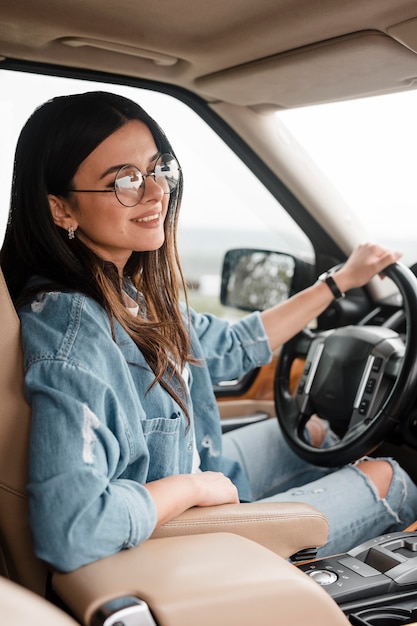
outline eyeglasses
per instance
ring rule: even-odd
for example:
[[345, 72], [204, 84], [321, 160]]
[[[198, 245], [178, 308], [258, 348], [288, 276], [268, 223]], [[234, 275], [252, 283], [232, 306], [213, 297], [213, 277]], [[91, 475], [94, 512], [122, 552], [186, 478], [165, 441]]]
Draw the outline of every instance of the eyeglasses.
[[112, 193], [114, 192], [119, 203], [126, 207], [132, 207], [137, 205], [141, 200], [145, 191], [145, 180], [149, 177], [153, 177], [155, 182], [162, 188], [164, 194], [169, 194], [177, 187], [180, 175], [180, 167], [178, 162], [173, 155], [166, 153], [158, 157], [153, 171], [147, 174], [143, 174], [136, 166], [127, 164], [122, 166], [117, 172], [114, 181], [112, 189], [68, 189], [68, 191], [86, 193]]

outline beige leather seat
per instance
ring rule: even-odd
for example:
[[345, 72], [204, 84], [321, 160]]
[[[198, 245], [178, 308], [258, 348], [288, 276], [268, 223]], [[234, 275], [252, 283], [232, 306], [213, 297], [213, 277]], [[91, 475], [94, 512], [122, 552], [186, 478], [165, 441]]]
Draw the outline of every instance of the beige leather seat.
[[[34, 556], [28, 522], [28, 506], [26, 494], [28, 446], [30, 423], [30, 409], [24, 398], [23, 387], [23, 368], [19, 321], [0, 271], [0, 395], [1, 399], [0, 412], [0, 574], [45, 597], [48, 577], [47, 567]], [[155, 547], [155, 540], [171, 541], [179, 535], [196, 535], [195, 539], [190, 538], [190, 546], [208, 533], [222, 533], [223, 540], [218, 539], [223, 547], [225, 537], [238, 539], [237, 535], [241, 535], [267, 547], [277, 554], [286, 558], [297, 551], [321, 545], [326, 541], [328, 526], [324, 516], [312, 507], [301, 504], [268, 504], [230, 505], [190, 510], [157, 531], [149, 544]], [[140, 545], [134, 555], [147, 549]], [[156, 567], [164, 568], [164, 560], [161, 555], [162, 560]], [[113, 578], [120, 578], [113, 571]], [[240, 542], [239, 547], [244, 550], [244, 545]], [[245, 567], [253, 566], [246, 562]]]
[[25, 589], [10, 581], [0, 577], [0, 608], [1, 624], [9, 626], [77, 626], [77, 623], [65, 613], [54, 606], [34, 593]]
[[2, 273], [0, 273], [0, 393], [1, 400], [0, 411], [0, 574], [40, 594], [45, 596], [47, 569], [33, 554], [28, 519], [28, 507], [25, 489], [27, 478], [28, 443], [30, 423], [30, 409], [24, 398], [23, 387], [23, 364], [20, 340], [20, 330], [18, 317], [10, 298]]

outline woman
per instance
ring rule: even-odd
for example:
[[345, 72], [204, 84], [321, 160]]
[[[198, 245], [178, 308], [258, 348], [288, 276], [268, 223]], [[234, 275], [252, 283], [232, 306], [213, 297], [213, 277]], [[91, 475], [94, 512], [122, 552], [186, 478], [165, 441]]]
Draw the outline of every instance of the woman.
[[[220, 422], [212, 385], [225, 378], [235, 377], [270, 360], [271, 351], [289, 339], [330, 304], [334, 296], [328, 285], [320, 282], [281, 305], [264, 312], [252, 314], [232, 326], [212, 316], [197, 314], [178, 302], [180, 268], [176, 246], [176, 231], [182, 188], [182, 174], [170, 144], [158, 125], [136, 104], [120, 96], [99, 92], [57, 98], [41, 106], [25, 124], [17, 145], [9, 224], [0, 260], [12, 297], [20, 315], [25, 366], [25, 391], [32, 410], [28, 489], [31, 527], [37, 556], [64, 572], [146, 540], [156, 528], [192, 506], [205, 506], [266, 498], [274, 500], [304, 500], [321, 508], [330, 519], [330, 538], [322, 554], [345, 550], [362, 540], [385, 531], [405, 528], [417, 515], [417, 489], [398, 464], [390, 460], [365, 460], [337, 471], [313, 467], [298, 458], [287, 447], [274, 420], [223, 437], [227, 454], [223, 454]], [[333, 278], [341, 292], [363, 285], [401, 255], [373, 244], [360, 245]], [[310, 438], [318, 445], [328, 445], [331, 435], [317, 418], [309, 423]]]

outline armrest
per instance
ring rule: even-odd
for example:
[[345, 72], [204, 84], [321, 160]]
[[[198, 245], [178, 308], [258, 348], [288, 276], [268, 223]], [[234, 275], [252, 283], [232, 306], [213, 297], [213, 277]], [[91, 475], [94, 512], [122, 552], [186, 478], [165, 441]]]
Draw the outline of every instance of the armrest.
[[225, 532], [240, 535], [261, 544], [282, 557], [287, 558], [300, 551], [310, 548], [317, 548], [326, 542], [328, 534], [328, 524], [326, 516], [313, 507], [303, 503], [255, 503], [225, 505], [190, 509], [158, 529], [153, 533], [152, 538], [157, 538], [219, 532]]
[[[123, 596], [135, 596], [148, 605], [154, 620], [160, 626], [248, 626], [261, 623], [265, 626], [299, 626], [307, 623], [311, 626], [349, 626], [348, 620], [328, 593], [313, 580], [289, 562], [256, 543], [233, 534], [218, 533], [150, 540], [130, 550], [125, 550], [68, 574], [53, 574], [52, 583], [55, 591], [83, 625], [90, 626], [101, 606]], [[115, 615], [110, 624], [122, 621]]]

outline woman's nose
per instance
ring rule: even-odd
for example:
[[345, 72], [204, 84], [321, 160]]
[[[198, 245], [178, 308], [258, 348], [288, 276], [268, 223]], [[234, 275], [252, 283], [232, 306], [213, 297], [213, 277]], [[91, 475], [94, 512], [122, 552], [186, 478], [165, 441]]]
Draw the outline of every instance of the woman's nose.
[[164, 195], [164, 191], [161, 185], [156, 181], [154, 173], [150, 173], [143, 176], [144, 193], [141, 202], [146, 201], [155, 197], [159, 199]]

